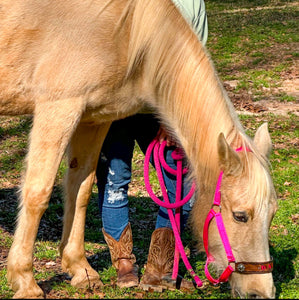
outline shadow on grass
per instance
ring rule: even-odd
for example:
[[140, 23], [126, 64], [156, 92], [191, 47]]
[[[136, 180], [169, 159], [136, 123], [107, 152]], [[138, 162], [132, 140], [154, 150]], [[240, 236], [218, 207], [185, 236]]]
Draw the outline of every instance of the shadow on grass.
[[18, 195], [18, 189], [16, 188], [9, 188], [5, 189], [0, 189], [0, 208], [1, 206], [0, 213], [0, 227], [6, 231], [10, 234], [13, 234], [17, 217], [18, 209], [18, 199], [17, 201]]
[[[3, 140], [12, 136], [19, 136], [23, 134], [28, 135], [32, 125], [32, 120], [33, 120], [31, 116], [24, 116], [20, 117], [11, 117], [11, 118], [16, 120], [16, 123], [12, 126], [8, 126], [10, 127], [3, 129], [0, 125], [0, 139]], [[6, 118], [9, 119], [9, 117]]]
[[296, 272], [295, 271], [293, 262], [296, 258], [298, 254], [297, 250], [294, 248], [287, 249], [282, 251], [275, 251], [275, 247], [271, 247], [270, 252], [273, 258], [274, 262], [273, 276], [274, 282], [276, 289], [276, 295], [278, 299], [280, 297], [279, 296], [282, 291], [282, 285], [288, 283], [293, 280], [296, 276]]
[[[52, 241], [56, 241], [60, 238], [62, 230], [63, 206], [62, 192], [60, 186], [55, 186], [50, 200], [49, 207], [44, 214], [40, 223], [37, 239], [44, 240]], [[15, 188], [0, 189], [0, 202], [1, 206], [0, 215], [0, 227], [2, 228], [10, 234], [13, 234], [14, 232], [19, 209], [18, 208], [19, 203], [18, 196], [18, 188], [14, 187]]]

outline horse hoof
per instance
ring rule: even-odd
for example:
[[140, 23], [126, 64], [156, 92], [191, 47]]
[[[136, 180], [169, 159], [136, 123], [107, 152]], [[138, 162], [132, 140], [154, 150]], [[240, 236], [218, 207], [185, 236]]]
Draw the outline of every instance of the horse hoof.
[[13, 299], [44, 299], [45, 297], [44, 292], [39, 287], [37, 288], [32, 289], [25, 291], [27, 292], [22, 291], [18, 291], [14, 294]]
[[74, 277], [71, 281], [71, 285], [79, 289], [95, 289], [103, 286], [103, 284], [101, 280], [97, 277], [90, 278], [86, 278], [82, 280], [78, 281], [77, 278]]

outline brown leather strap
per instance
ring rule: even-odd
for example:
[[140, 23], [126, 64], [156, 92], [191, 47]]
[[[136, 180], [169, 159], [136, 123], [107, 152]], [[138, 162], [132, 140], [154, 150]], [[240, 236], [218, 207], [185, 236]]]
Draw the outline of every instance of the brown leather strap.
[[271, 259], [271, 261], [259, 263], [255, 262], [241, 262], [235, 263], [235, 272], [243, 274], [256, 274], [269, 273], [273, 271], [273, 262]]

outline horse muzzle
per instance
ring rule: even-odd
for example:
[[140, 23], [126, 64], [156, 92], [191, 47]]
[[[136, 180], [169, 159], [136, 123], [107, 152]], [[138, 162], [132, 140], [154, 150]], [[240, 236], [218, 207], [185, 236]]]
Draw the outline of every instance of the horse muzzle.
[[[251, 274], [253, 275], [240, 275], [240, 273], [234, 272], [229, 280], [232, 289], [231, 293], [234, 298], [251, 299], [275, 299], [276, 288], [275, 288], [272, 276], [270, 273], [266, 274], [259, 275]], [[246, 276], [247, 280], [243, 280], [239, 276], [243, 277]], [[251, 278], [249, 280], [248, 276]]]

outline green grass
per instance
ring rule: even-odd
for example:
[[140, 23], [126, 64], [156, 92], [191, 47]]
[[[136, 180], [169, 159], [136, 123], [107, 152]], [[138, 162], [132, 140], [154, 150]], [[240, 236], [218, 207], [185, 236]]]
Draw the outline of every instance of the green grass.
[[58, 250], [58, 244], [57, 242], [41, 241], [37, 241], [35, 244], [35, 257], [41, 260], [43, 259], [50, 260], [54, 260], [54, 262], [59, 255]]
[[[264, 122], [268, 122], [274, 148], [270, 158], [272, 167], [272, 175], [278, 197], [279, 209], [272, 222], [270, 233], [270, 251], [275, 263], [274, 278], [277, 289], [277, 298], [281, 299], [290, 298], [298, 298], [298, 292], [296, 288], [298, 284], [299, 258], [298, 232], [296, 214], [298, 215], [298, 151], [293, 142], [299, 137], [298, 126], [298, 117], [293, 114], [286, 116], [278, 116], [271, 114], [258, 116], [240, 115], [241, 120], [249, 135], [253, 136], [259, 126]], [[230, 290], [228, 284], [224, 284], [217, 288], [209, 285], [193, 294], [183, 293], [179, 291], [173, 292], [168, 291], [161, 293], [146, 293], [138, 289], [121, 290], [115, 286], [116, 272], [111, 265], [109, 253], [101, 232], [101, 225], [97, 205], [97, 196], [95, 188], [88, 208], [86, 230], [86, 242], [85, 247], [89, 262], [99, 273], [105, 286], [100, 290], [94, 292], [84, 291], [73, 288], [70, 284], [70, 279], [58, 270], [54, 271], [45, 264], [37, 270], [34, 270], [35, 278], [41, 285], [45, 282], [51, 283], [51, 293], [71, 298], [82, 298], [87, 297], [97, 299], [104, 295], [108, 298], [130, 298], [139, 297], [150, 299], [168, 298], [173, 299], [190, 299], [194, 298], [217, 299], [225, 299], [230, 298]], [[34, 256], [37, 262], [57, 263], [59, 258], [58, 247], [62, 227], [61, 220], [63, 212], [62, 205], [62, 193], [60, 185], [56, 185], [48, 210], [43, 217], [36, 242]], [[157, 207], [150, 198], [130, 197], [132, 227], [134, 239], [134, 249], [141, 271], [146, 260], [151, 234], [154, 228], [154, 215], [157, 211]], [[190, 256], [190, 262], [199, 276], [204, 279], [204, 268], [205, 258], [202, 253]], [[0, 298], [11, 298], [13, 294], [7, 285], [5, 268], [0, 269], [0, 281], [1, 291]], [[140, 164], [142, 155], [137, 145], [134, 152], [134, 162], [133, 171], [138, 183], [141, 179]], [[1, 224], [6, 224], [16, 219], [16, 210], [2, 209], [0, 213]], [[6, 230], [0, 229], [0, 246], [7, 249], [10, 247], [12, 239]], [[190, 234], [187, 230], [184, 240], [191, 249], [195, 245]], [[1, 200], [7, 195], [9, 201], [13, 196], [16, 201], [15, 194], [1, 189]], [[180, 272], [190, 279], [186, 272], [185, 267], [181, 263]]]
[[[206, 0], [209, 22], [209, 31], [208, 48], [222, 80], [238, 80], [236, 93], [241, 89], [253, 93], [255, 101], [265, 97], [267, 89], [274, 89], [280, 86], [283, 74], [290, 71], [298, 57], [298, 48], [294, 47], [298, 42], [298, 8], [292, 7], [281, 8], [282, 5], [290, 5], [296, 1], [257, 0]], [[93, 268], [98, 271], [104, 284], [102, 289], [80, 291], [70, 285], [70, 278], [59, 269], [60, 261], [58, 246], [61, 238], [63, 209], [62, 177], [67, 167], [64, 159], [59, 169], [49, 207], [42, 218], [37, 237], [34, 253], [34, 275], [36, 280], [47, 292], [47, 298], [86, 298], [97, 299], [102, 298], [187, 299], [230, 299], [230, 289], [228, 284], [223, 284], [219, 287], [208, 286], [192, 294], [179, 292], [147, 293], [138, 289], [129, 289], [121, 290], [115, 286], [116, 270], [111, 266], [110, 255], [101, 230], [102, 225], [100, 219], [97, 202], [97, 190], [94, 186], [86, 220], [85, 246], [88, 259]], [[279, 208], [271, 224], [270, 237], [270, 252], [274, 259], [274, 279], [277, 290], [276, 299], [299, 299], [299, 265], [298, 202], [299, 196], [298, 177], [298, 141], [299, 137], [298, 116], [294, 114], [283, 116], [265, 114], [263, 115], [240, 115], [241, 121], [250, 136], [253, 136], [257, 128], [267, 120], [273, 144], [273, 150], [270, 158], [273, 180], [278, 199]], [[0, 253], [4, 258], [12, 243], [12, 237], [17, 216], [17, 185], [19, 184], [28, 142], [28, 132], [33, 121], [28, 117], [20, 117], [12, 118], [0, 117]], [[144, 186], [142, 169], [143, 157], [137, 145], [134, 152], [133, 169], [133, 180], [134, 196], [130, 196], [130, 212], [134, 241], [134, 251], [142, 272], [147, 257], [151, 234], [154, 229], [157, 206], [143, 192]], [[0, 261], [0, 299], [9, 299], [13, 297], [13, 293], [6, 283], [6, 260]], [[191, 252], [190, 262], [201, 279], [205, 278], [204, 271], [205, 255], [201, 253], [196, 254]], [[295, 102], [297, 98], [284, 92], [277, 92], [276, 99], [282, 102]], [[184, 236], [184, 244], [193, 250], [195, 244], [188, 229]], [[159, 191], [155, 173], [151, 171], [150, 175], [154, 191]], [[180, 272], [190, 279], [183, 264], [180, 264]], [[258, 6], [265, 8], [261, 10], [249, 10]], [[274, 9], [266, 9], [269, 5]]]
[[[281, 5], [290, 5], [295, 1], [225, 1], [207, 0], [206, 6], [208, 14], [209, 32], [209, 36], [207, 45], [222, 80], [239, 80], [238, 88], [245, 88], [251, 92], [258, 100], [263, 88], [268, 88], [279, 87], [281, 80], [281, 75], [283, 71], [289, 69], [290, 64], [294, 64], [299, 52], [292, 51], [296, 48], [288, 47], [289, 44], [295, 44], [299, 41], [298, 32], [299, 28], [298, 15], [298, 6], [288, 6], [282, 10]], [[280, 97], [280, 101], [291, 101], [294, 99]], [[249, 9], [259, 7], [264, 9], [258, 10], [255, 9]], [[273, 8], [268, 9], [269, 5]], [[227, 12], [223, 13], [224, 8]]]

